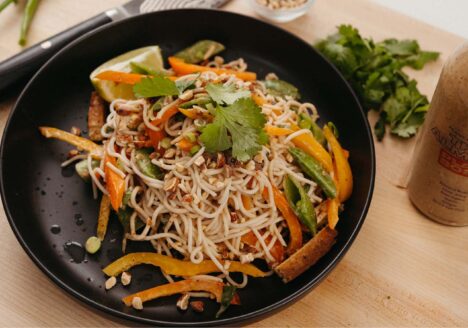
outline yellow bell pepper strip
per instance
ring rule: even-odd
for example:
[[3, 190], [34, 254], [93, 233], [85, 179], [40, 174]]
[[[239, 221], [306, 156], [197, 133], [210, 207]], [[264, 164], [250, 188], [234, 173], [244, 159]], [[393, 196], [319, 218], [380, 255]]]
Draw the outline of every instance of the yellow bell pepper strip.
[[112, 207], [117, 213], [122, 203], [123, 196], [125, 192], [125, 180], [106, 165], [106, 163], [110, 163], [116, 166], [117, 162], [115, 158], [107, 155], [105, 159], [104, 171], [106, 180], [107, 191], [109, 192], [109, 196]]
[[[300, 223], [298, 218], [295, 214], [293, 210], [289, 205], [287, 200], [283, 194], [279, 189], [272, 185], [273, 195], [276, 207], [278, 208], [282, 215], [285, 219], [289, 229], [290, 235], [290, 239], [289, 244], [287, 248], [287, 253], [292, 254], [300, 248], [301, 248], [303, 242], [302, 239], [302, 231]], [[267, 201], [269, 201], [269, 196], [268, 189], [265, 187], [262, 193], [263, 198]]]
[[102, 154], [102, 147], [99, 145], [87, 139], [56, 128], [50, 127], [45, 127], [43, 126], [38, 128], [42, 135], [47, 138], [54, 138], [68, 143], [78, 148], [80, 148], [90, 153], [95, 157], [100, 157]]
[[[201, 291], [208, 292], [215, 296], [217, 303], [221, 302], [221, 299], [224, 285], [222, 282], [207, 280], [203, 280], [187, 279], [154, 287], [146, 290], [144, 290], [122, 298], [123, 303], [127, 306], [132, 306], [132, 301], [135, 297], [139, 297], [143, 303], [152, 300], [162, 297], [194, 291]], [[240, 304], [239, 297], [234, 297], [230, 304]]]
[[[293, 144], [318, 160], [327, 172], [331, 172], [333, 169], [331, 157], [327, 151], [323, 147], [310, 133], [306, 133], [298, 136], [292, 139]], [[266, 133], [271, 136], [284, 136], [289, 135], [298, 130], [299, 130], [299, 127], [293, 125], [291, 129], [267, 125], [265, 128]]]
[[349, 163], [341, 146], [333, 133], [330, 128], [326, 125], [323, 130], [325, 138], [326, 138], [331, 148], [332, 153], [333, 153], [336, 170], [336, 176], [338, 191], [338, 197], [340, 202], [343, 202], [349, 198], [352, 192], [353, 188], [353, 178], [351, 169]]
[[[132, 85], [139, 83], [143, 78], [147, 77], [151, 77], [150, 75], [146, 75], [134, 73], [130, 73], [114, 71], [109, 70], [101, 72], [94, 77], [97, 79]], [[165, 77], [171, 80], [175, 80], [179, 77], [173, 76], [167, 76]]]
[[333, 230], [335, 230], [336, 224], [337, 224], [339, 220], [339, 215], [338, 217], [340, 203], [338, 199], [336, 197], [335, 199], [331, 199], [327, 201], [327, 208], [328, 226]]
[[[198, 264], [193, 263], [189, 261], [184, 261], [167, 256], [155, 253], [149, 253], [141, 252], [139, 253], [130, 253], [118, 259], [103, 269], [104, 273], [109, 276], [116, 276], [125, 271], [137, 265], [148, 264], [159, 267], [167, 274], [179, 276], [190, 276], [220, 272], [219, 268], [210, 260], [205, 260]], [[253, 277], [263, 277], [267, 275], [252, 264], [243, 264], [236, 261], [232, 261], [228, 269], [229, 272], [241, 272]]]
[[290, 134], [294, 132], [294, 131], [288, 128], [283, 128], [270, 125], [266, 125], [265, 127], [265, 131], [268, 135], [273, 136], [285, 136]]
[[228, 74], [232, 74], [236, 76], [240, 79], [247, 81], [251, 81], [256, 80], [256, 73], [252, 72], [242, 72], [228, 69], [216, 68], [191, 64], [184, 62], [182, 59], [174, 57], [169, 57], [168, 60], [170, 65], [174, 71], [178, 76], [181, 76], [200, 72], [209, 71], [213, 72], [219, 75], [224, 73]]
[[101, 241], [104, 240], [107, 229], [109, 218], [111, 206], [109, 197], [107, 195], [103, 195], [100, 203], [100, 207], [98, 219], [97, 230], [97, 236]]

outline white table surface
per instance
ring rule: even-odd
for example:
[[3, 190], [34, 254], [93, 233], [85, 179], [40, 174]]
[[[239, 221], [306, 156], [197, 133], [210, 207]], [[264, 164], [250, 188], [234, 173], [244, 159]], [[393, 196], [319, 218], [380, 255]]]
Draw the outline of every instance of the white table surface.
[[404, 14], [425, 22], [447, 31], [468, 39], [468, 0], [372, 0], [384, 6], [400, 12]]

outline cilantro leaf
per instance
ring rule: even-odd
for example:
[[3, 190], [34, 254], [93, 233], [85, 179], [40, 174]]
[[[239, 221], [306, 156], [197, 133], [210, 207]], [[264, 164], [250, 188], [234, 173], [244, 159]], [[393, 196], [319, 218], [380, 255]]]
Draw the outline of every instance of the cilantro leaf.
[[206, 90], [212, 99], [216, 102], [221, 105], [225, 104], [230, 105], [237, 101], [238, 99], [250, 97], [251, 93], [247, 90], [237, 90], [234, 84], [225, 85], [221, 84], [215, 84], [211, 83], [206, 86]]
[[178, 88], [180, 94], [189, 89], [193, 89], [196, 81], [200, 76], [200, 73], [197, 73], [199, 74], [192, 78], [185, 78], [181, 80], [177, 80], [175, 83], [177, 88]]
[[167, 78], [162, 76], [155, 76], [153, 77], [143, 78], [140, 82], [134, 85], [133, 90], [134, 94], [139, 98], [146, 98], [164, 96], [169, 96], [178, 95], [179, 91], [174, 82]]
[[219, 152], [232, 148], [232, 156], [241, 161], [247, 161], [260, 151], [263, 144], [268, 143], [268, 138], [263, 130], [266, 120], [260, 109], [251, 98], [241, 98], [231, 105], [226, 107], [218, 106], [214, 111], [214, 120], [203, 129], [200, 139], [208, 152]]
[[217, 115], [213, 123], [209, 124], [204, 128], [202, 133], [200, 139], [206, 148], [207, 152], [217, 152], [224, 151], [232, 147], [231, 139], [228, 135], [227, 129], [225, 125], [225, 118], [221, 115]]
[[438, 58], [439, 53], [435, 52], [422, 51], [416, 40], [406, 40], [388, 39], [375, 43], [371, 38], [363, 38], [355, 28], [349, 25], [342, 25], [338, 27], [338, 32], [317, 43], [316, 48], [329, 59], [338, 68], [354, 89], [365, 107], [369, 110], [373, 109], [379, 111], [381, 117], [374, 128], [377, 137], [380, 141], [385, 136], [385, 124], [390, 124], [390, 131], [400, 137], [407, 138], [415, 134], [423, 122], [428, 102], [426, 97], [420, 93], [416, 86], [416, 81], [409, 78], [402, 70], [406, 65], [415, 69], [422, 69], [425, 64]]

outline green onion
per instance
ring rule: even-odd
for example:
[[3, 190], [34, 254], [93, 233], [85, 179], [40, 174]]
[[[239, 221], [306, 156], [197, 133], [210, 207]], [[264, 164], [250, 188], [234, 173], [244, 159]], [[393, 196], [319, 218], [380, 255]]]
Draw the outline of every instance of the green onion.
[[190, 150], [190, 155], [192, 156], [196, 154], [201, 148], [200, 145], [197, 145], [193, 146]]
[[167, 137], [166, 137], [162, 139], [159, 144], [162, 148], [167, 149], [171, 147], [171, 139]]
[[192, 143], [196, 141], [196, 139], [197, 139], [195, 134], [193, 132], [189, 132], [184, 135], [186, 139], [188, 139], [191, 143], [192, 141]]
[[206, 120], [198, 118], [194, 120], [194, 125], [199, 128], [201, 128], [205, 126], [206, 126]]
[[88, 238], [85, 244], [85, 248], [88, 253], [93, 254], [97, 252], [100, 249], [101, 245], [101, 241], [98, 237], [94, 236], [92, 236]]

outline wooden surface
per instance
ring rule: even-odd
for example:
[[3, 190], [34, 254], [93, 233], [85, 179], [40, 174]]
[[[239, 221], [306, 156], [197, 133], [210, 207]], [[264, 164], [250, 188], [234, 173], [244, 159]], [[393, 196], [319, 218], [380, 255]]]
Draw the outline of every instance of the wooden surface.
[[[278, 313], [254, 324], [261, 327], [278, 326], [468, 326], [468, 228], [454, 228], [442, 226], [425, 219], [410, 203], [404, 189], [398, 188], [411, 156], [414, 140], [404, 141], [388, 137], [381, 143], [376, 143], [377, 161], [377, 173], [374, 197], [368, 216], [356, 241], [343, 260], [322, 284], [297, 303]], [[62, 291], [37, 269], [16, 240], [1, 208], [0, 213], [0, 265], [2, 272], [0, 283], [0, 324], [4, 326], [115, 326], [123, 323], [91, 309]], [[423, 48], [441, 51], [441, 60], [420, 72], [410, 72], [416, 77], [423, 92], [432, 96], [444, 59], [463, 39], [387, 10], [364, 0], [318, 0], [307, 16], [282, 26], [310, 42], [333, 32], [335, 26], [341, 23], [349, 23], [359, 28], [362, 33], [380, 39], [386, 37], [417, 38]], [[30, 45], [104, 10], [124, 2], [123, 0], [42, 0], [29, 37]], [[20, 50], [17, 44], [20, 20], [20, 10], [12, 6], [0, 14], [0, 61]], [[0, 125], [2, 130], [16, 95], [0, 95]], [[253, 15], [245, 0], [234, 0], [225, 9]]]

